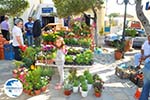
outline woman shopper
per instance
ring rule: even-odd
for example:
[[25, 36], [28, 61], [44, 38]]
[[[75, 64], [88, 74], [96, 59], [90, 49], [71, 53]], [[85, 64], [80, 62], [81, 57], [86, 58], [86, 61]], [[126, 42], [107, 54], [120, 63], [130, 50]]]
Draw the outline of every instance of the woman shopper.
[[12, 43], [15, 55], [15, 60], [21, 61], [19, 60], [21, 60], [21, 56], [20, 47], [24, 47], [24, 43], [22, 30], [21, 30], [23, 27], [23, 21], [20, 19], [16, 19], [14, 23], [15, 23], [15, 25], [12, 30], [13, 42], [14, 43]]
[[59, 83], [56, 84], [55, 89], [61, 89], [62, 86], [64, 81], [64, 67], [65, 59], [65, 55], [67, 52], [64, 41], [62, 37], [57, 37], [55, 44], [57, 49], [57, 52], [55, 62], [58, 68], [58, 71], [60, 79]]

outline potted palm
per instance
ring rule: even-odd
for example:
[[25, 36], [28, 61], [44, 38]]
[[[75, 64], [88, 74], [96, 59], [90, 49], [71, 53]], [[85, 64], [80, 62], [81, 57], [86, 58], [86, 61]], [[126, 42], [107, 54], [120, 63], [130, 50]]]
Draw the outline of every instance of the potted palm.
[[79, 86], [79, 81], [78, 80], [74, 80], [73, 87], [73, 92], [76, 93], [78, 92]]

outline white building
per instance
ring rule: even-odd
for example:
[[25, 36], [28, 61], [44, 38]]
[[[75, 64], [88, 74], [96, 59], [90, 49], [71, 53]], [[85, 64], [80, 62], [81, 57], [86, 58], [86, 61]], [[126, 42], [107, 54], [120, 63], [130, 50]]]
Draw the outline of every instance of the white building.
[[49, 14], [52, 13], [56, 13], [56, 8], [54, 6], [54, 2], [53, 4], [52, 0], [49, 0], [49, 2], [45, 3], [43, 1], [39, 0], [28, 0], [29, 2], [29, 8], [27, 8], [27, 9], [23, 14], [21, 17], [24, 21], [25, 22], [27, 22], [28, 17], [36, 17], [36, 18], [41, 20], [42, 24], [41, 22], [42, 26], [44, 26], [49, 23], [62, 23], [60, 24], [64, 25], [64, 23], [63, 19], [59, 19], [58, 17], [54, 17]]

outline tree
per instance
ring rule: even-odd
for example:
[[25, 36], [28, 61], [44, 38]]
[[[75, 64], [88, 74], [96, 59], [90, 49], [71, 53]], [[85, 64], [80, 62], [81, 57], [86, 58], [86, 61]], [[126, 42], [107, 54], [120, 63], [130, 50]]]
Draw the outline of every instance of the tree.
[[0, 0], [0, 15], [5, 15], [6, 14], [10, 16], [18, 16], [23, 13], [26, 8], [27, 8], [29, 4], [28, 1], [24, 0]]
[[145, 30], [147, 35], [149, 35], [150, 33], [150, 24], [148, 20], [145, 15], [144, 16], [143, 9], [142, 0], [136, 0], [136, 13], [138, 18], [141, 22]]
[[109, 19], [111, 17], [117, 17], [121, 14], [119, 13], [112, 13], [108, 15]]
[[76, 15], [81, 13], [87, 16], [88, 18], [89, 16], [84, 12], [89, 10], [91, 9], [93, 13], [94, 17], [90, 17], [94, 22], [96, 26], [95, 29], [95, 40], [96, 46], [98, 45], [97, 34], [97, 10], [100, 9], [102, 4], [104, 3], [103, 0], [53, 0], [54, 3], [56, 8], [57, 8], [57, 12], [59, 17], [67, 17], [72, 15]]

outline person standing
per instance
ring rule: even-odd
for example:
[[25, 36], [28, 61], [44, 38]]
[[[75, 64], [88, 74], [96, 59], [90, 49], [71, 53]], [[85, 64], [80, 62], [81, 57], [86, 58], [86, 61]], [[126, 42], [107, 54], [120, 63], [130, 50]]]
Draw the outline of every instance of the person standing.
[[17, 19], [14, 21], [15, 25], [12, 30], [13, 42], [12, 43], [15, 55], [15, 60], [21, 61], [22, 60], [20, 48], [21, 47], [25, 46], [24, 45], [23, 34], [21, 29], [23, 28], [23, 21], [21, 19]]
[[9, 41], [10, 40], [10, 36], [9, 29], [10, 31], [9, 27], [10, 28], [8, 21], [9, 20], [8, 16], [5, 16], [5, 20], [1, 22], [1, 31], [4, 38]]
[[28, 21], [29, 22], [25, 23], [25, 27], [27, 40], [28, 46], [32, 46], [33, 44], [34, 39], [33, 41], [33, 35], [32, 30], [33, 26], [32, 17], [30, 17], [29, 16]]
[[55, 89], [61, 89], [64, 81], [64, 68], [65, 58], [65, 54], [68, 52], [66, 50], [64, 41], [62, 37], [57, 37], [55, 43], [55, 45], [57, 49], [56, 57], [55, 62], [58, 68], [58, 71], [60, 79], [59, 83], [56, 84]]
[[35, 18], [34, 17], [35, 22], [34, 20], [33, 28], [32, 33], [33, 31], [34, 42], [35, 46], [40, 46], [41, 42], [41, 25], [40, 20], [39, 20]]

